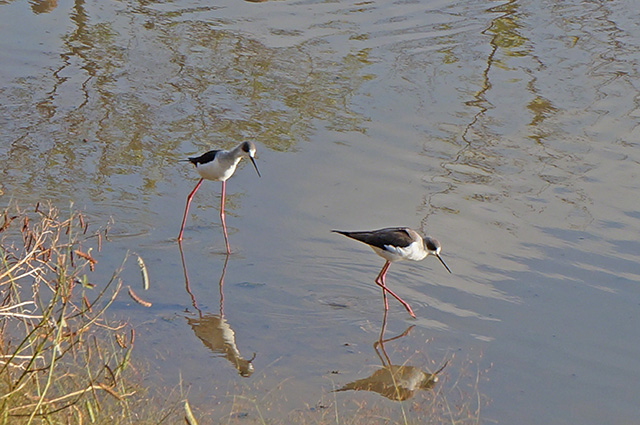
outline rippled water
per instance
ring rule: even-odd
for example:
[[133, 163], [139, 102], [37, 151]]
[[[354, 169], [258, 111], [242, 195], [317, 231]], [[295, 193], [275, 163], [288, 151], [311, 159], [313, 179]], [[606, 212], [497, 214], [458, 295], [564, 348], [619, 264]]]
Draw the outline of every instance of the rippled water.
[[[98, 225], [112, 219], [111, 240], [98, 263], [107, 275], [130, 249], [140, 254], [149, 266], [153, 290], [144, 295], [154, 306], [146, 310], [123, 295], [115, 310], [138, 328], [137, 353], [152, 363], [151, 382], [172, 386], [182, 377], [197, 402], [211, 405], [222, 418], [238, 405], [226, 395], [239, 392], [259, 399], [275, 419], [339, 402], [341, 413], [362, 402], [381, 403], [395, 422], [401, 419], [398, 403], [367, 392], [328, 392], [373, 375], [385, 358], [374, 346], [382, 326], [382, 300], [373, 280], [384, 262], [364, 246], [329, 232], [333, 228], [356, 230], [408, 224], [440, 239], [451, 276], [432, 257], [419, 264], [393, 264], [386, 282], [411, 304], [419, 319], [414, 320], [392, 299], [386, 337], [409, 333], [385, 344], [391, 363], [433, 372], [449, 360], [438, 385], [448, 389], [457, 376], [481, 376], [482, 423], [637, 423], [640, 386], [640, 328], [636, 325], [640, 304], [640, 242], [638, 121], [640, 33], [635, 1], [452, 2], [438, 1], [354, 2], [290, 1], [244, 2], [155, 2], [9, 1], [0, 1], [0, 204], [27, 203], [48, 199], [65, 209], [71, 201]], [[189, 293], [176, 240], [186, 196], [197, 180], [191, 165], [176, 160], [216, 147], [229, 148], [245, 138], [257, 141], [261, 178], [244, 166], [227, 183], [227, 221], [233, 254], [226, 264], [218, 211], [220, 183], [205, 182], [194, 200], [183, 243]], [[412, 396], [413, 413], [429, 403], [434, 394], [426, 389]], [[232, 419], [252, 421], [256, 414], [249, 405]], [[243, 366], [256, 353], [250, 378], [239, 377]], [[139, 272], [133, 263], [124, 276], [136, 286]]]

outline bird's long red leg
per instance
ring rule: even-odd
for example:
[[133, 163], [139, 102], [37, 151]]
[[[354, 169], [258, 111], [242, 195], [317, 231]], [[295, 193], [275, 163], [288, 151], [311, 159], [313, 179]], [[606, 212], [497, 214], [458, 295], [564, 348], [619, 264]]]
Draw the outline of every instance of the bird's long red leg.
[[180, 231], [178, 238], [178, 242], [182, 240], [183, 232], [186, 221], [188, 210], [192, 199], [196, 191], [197, 191], [204, 179], [202, 178], [201, 178], [196, 185], [190, 194], [188, 195], [184, 214]]
[[387, 289], [384, 283], [384, 276], [386, 272], [390, 265], [390, 261], [387, 261], [376, 278], [375, 281], [382, 289], [384, 303], [385, 309], [385, 313], [388, 309], [388, 303], [386, 293]]
[[226, 181], [222, 181], [221, 198], [220, 215], [225, 241], [227, 255], [229, 255], [231, 252], [229, 244], [225, 220], [225, 214], [224, 210], [225, 202], [225, 197]]
[[[416, 317], [408, 303], [407, 303], [387, 287], [386, 288], [385, 279], [386, 273], [391, 263], [387, 261], [375, 281], [378, 285], [382, 287], [383, 291], [387, 292], [399, 301], [405, 308], [413, 318], [417, 318]], [[386, 303], [386, 295], [385, 297], [385, 309], [389, 308]]]

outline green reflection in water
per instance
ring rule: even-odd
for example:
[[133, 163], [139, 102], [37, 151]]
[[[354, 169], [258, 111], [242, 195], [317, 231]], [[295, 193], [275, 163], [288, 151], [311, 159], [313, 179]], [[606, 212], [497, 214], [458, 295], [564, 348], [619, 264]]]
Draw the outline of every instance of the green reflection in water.
[[[138, 4], [136, 10], [97, 13], [81, 1], [76, 1], [70, 14], [71, 30], [61, 36], [60, 51], [40, 63], [35, 75], [14, 77], [0, 92], [0, 99], [6, 119], [11, 122], [4, 134], [0, 153], [8, 159], [0, 167], [5, 186], [18, 197], [37, 197], [78, 196], [78, 192], [87, 190], [94, 199], [103, 198], [116, 188], [124, 199], [152, 190], [166, 173], [175, 172], [175, 161], [189, 154], [217, 147], [227, 148], [244, 139], [252, 139], [272, 150], [289, 151], [300, 141], [308, 140], [318, 120], [325, 121], [335, 131], [361, 131], [362, 117], [348, 109], [348, 99], [370, 75], [362, 71], [369, 63], [369, 50], [354, 51], [340, 56], [318, 51], [319, 40], [312, 39], [294, 47], [271, 48], [243, 33], [220, 29], [215, 23], [195, 20], [184, 20], [185, 10], [159, 12]], [[113, 176], [128, 176], [126, 183], [113, 181]], [[199, 9], [205, 12], [216, 8], [208, 7]]]
[[549, 100], [544, 98], [540, 96], [537, 96], [527, 104], [527, 108], [533, 113], [533, 117], [530, 125], [535, 126], [541, 123], [545, 119], [550, 116], [556, 113], [557, 109], [553, 106]]
[[491, 26], [487, 32], [493, 34], [492, 44], [499, 48], [505, 55], [513, 57], [519, 57], [526, 56], [530, 53], [530, 49], [527, 45], [528, 40], [520, 33], [521, 26], [520, 21], [521, 19], [518, 13], [519, 4], [515, 1], [490, 9], [492, 12], [504, 14], [493, 21]]

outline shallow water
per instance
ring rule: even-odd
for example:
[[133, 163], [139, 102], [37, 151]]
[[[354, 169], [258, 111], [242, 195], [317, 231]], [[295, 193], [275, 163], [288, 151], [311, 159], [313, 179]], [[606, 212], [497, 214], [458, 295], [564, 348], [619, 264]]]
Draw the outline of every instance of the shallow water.
[[[258, 399], [268, 416], [278, 419], [338, 402], [342, 413], [363, 402], [380, 403], [394, 421], [402, 420], [398, 404], [373, 393], [329, 391], [373, 374], [382, 365], [373, 347], [382, 327], [382, 300], [373, 280], [384, 262], [367, 248], [330, 231], [408, 225], [439, 238], [451, 275], [432, 257], [421, 263], [393, 264], [387, 279], [389, 286], [410, 303], [419, 319], [411, 320], [401, 306], [391, 299], [386, 337], [409, 333], [386, 344], [391, 362], [433, 372], [449, 359], [438, 384], [447, 389], [458, 375], [474, 378], [479, 373], [483, 423], [637, 423], [640, 382], [640, 329], [636, 324], [640, 303], [640, 214], [638, 210], [638, 66], [640, 38], [635, 1], [604, 2], [391, 1], [346, 3], [313, 1], [221, 2], [37, 2], [0, 1], [0, 204], [27, 204], [48, 199], [64, 209], [72, 202], [100, 226], [112, 219], [110, 238], [98, 261], [107, 276], [129, 249], [141, 255], [149, 268], [152, 289], [142, 295], [154, 304], [146, 310], [123, 294], [114, 310], [138, 329], [137, 354], [151, 363], [150, 382], [171, 386], [183, 379], [195, 401], [215, 407], [214, 419], [233, 413], [235, 421], [256, 420], [255, 411], [227, 395], [239, 393]], [[194, 199], [182, 247], [191, 291], [187, 293], [180, 252], [175, 242], [187, 195], [197, 180], [191, 165], [176, 160], [216, 147], [229, 148], [244, 138], [257, 141], [261, 179], [246, 163], [227, 183], [227, 221], [233, 253], [226, 264], [218, 212], [220, 183], [205, 182]], [[194, 321], [206, 319], [219, 341], [206, 343], [195, 331]], [[413, 414], [429, 403], [434, 393], [419, 390], [412, 399]], [[126, 283], [139, 286], [139, 271], [134, 261], [123, 271]], [[243, 379], [238, 372], [239, 359], [252, 359], [253, 374]], [[218, 284], [224, 269], [223, 304]]]

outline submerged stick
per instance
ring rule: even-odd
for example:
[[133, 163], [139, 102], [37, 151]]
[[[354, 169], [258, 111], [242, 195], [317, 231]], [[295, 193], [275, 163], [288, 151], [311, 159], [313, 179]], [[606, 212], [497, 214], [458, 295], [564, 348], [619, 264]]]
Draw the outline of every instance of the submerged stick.
[[137, 303], [145, 307], [151, 307], [153, 303], [144, 300], [137, 296], [130, 286], [128, 288], [128, 292], [131, 298]]
[[137, 262], [142, 274], [143, 286], [144, 290], [148, 290], [149, 288], [149, 279], [147, 269], [143, 260], [140, 255], [136, 254], [137, 258]]

